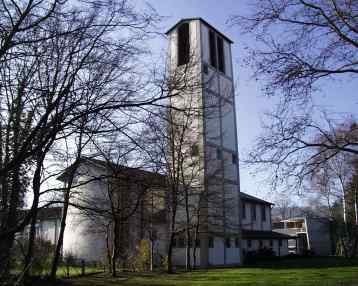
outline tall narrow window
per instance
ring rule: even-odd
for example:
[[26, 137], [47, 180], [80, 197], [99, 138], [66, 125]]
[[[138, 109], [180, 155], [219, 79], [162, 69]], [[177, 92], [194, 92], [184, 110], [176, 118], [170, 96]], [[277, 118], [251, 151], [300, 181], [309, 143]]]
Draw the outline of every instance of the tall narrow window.
[[242, 204], [242, 218], [245, 219], [246, 217], [246, 205], [244, 201]]
[[266, 209], [265, 205], [261, 205], [261, 213], [262, 221], [266, 221]]
[[238, 248], [239, 248], [239, 238], [236, 237], [235, 240], [235, 247]]
[[210, 57], [210, 65], [214, 67], [217, 67], [216, 51], [215, 38], [215, 33], [213, 31], [209, 31], [209, 39]]
[[256, 206], [257, 205], [253, 204], [251, 206], [251, 213], [252, 221], [256, 221]]
[[217, 148], [216, 151], [216, 159], [218, 160], [222, 160], [223, 158], [223, 153], [221, 149]]
[[214, 241], [213, 237], [209, 237], [209, 239], [208, 244], [209, 248], [214, 248]]
[[221, 37], [217, 37], [217, 41], [218, 59], [218, 68], [221, 72], [225, 73], [225, 61], [224, 52], [223, 39]]
[[189, 23], [183, 23], [178, 29], [178, 66], [186, 64], [189, 62], [190, 45], [189, 32]]
[[231, 238], [226, 238], [225, 240], [225, 244], [226, 248], [231, 248]]

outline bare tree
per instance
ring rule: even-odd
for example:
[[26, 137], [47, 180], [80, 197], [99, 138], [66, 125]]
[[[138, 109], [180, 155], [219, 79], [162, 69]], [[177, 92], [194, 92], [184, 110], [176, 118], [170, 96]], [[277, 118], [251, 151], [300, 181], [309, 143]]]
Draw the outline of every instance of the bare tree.
[[229, 22], [243, 32], [253, 34], [261, 45], [251, 49], [251, 54], [248, 59], [254, 69], [255, 77], [265, 79], [265, 92], [269, 95], [282, 93], [287, 101], [292, 100], [298, 100], [310, 96], [314, 90], [318, 82], [331, 77], [351, 76], [355, 78], [358, 73], [358, 63], [357, 52], [358, 46], [356, 20], [357, 3], [353, 1], [294, 0], [263, 0], [250, 3], [251, 9], [249, 14], [233, 15]]
[[144, 50], [140, 44], [149, 34], [149, 29], [158, 18], [152, 10], [147, 13], [138, 11], [126, 1], [81, 2], [77, 7], [66, 1], [29, 1], [18, 2], [5, 0], [0, 3], [1, 23], [0, 60], [1, 92], [1, 162], [0, 167], [1, 185], [1, 203], [0, 262], [1, 276], [8, 271], [9, 259], [15, 233], [22, 230], [36, 215], [39, 198], [38, 178], [37, 174], [41, 174], [42, 167], [36, 168], [33, 179], [33, 199], [30, 211], [23, 217], [17, 216], [22, 203], [31, 162], [37, 162], [40, 167], [43, 159], [56, 143], [72, 135], [73, 128], [83, 117], [108, 119], [111, 111], [151, 104], [162, 98], [150, 94], [138, 97], [143, 86], [139, 75], [134, 72], [135, 63]]
[[[326, 113], [321, 117], [321, 111], [313, 106], [311, 101], [319, 87], [330, 79], [355, 80], [358, 74], [357, 47], [358, 49], [356, 22], [357, 3], [353, 1], [293, 0], [266, 0], [252, 2], [250, 11], [246, 14], [232, 16], [229, 22], [243, 32], [255, 36], [259, 46], [249, 47], [250, 52], [246, 59], [252, 68], [254, 77], [262, 82], [265, 95], [279, 97], [279, 106], [265, 118], [264, 133], [260, 135], [249, 156], [247, 162], [261, 164], [272, 170], [271, 177], [274, 187], [280, 184], [302, 188], [304, 177], [312, 172], [321, 162], [314, 159], [317, 157], [329, 159], [342, 152], [354, 156], [358, 155], [357, 146], [357, 133], [355, 121], [342, 118], [335, 120]], [[319, 156], [326, 152], [328, 156]]]
[[357, 231], [354, 220], [354, 207], [353, 200], [349, 200], [354, 197], [354, 189], [353, 185], [355, 171], [354, 166], [354, 162], [351, 157], [344, 153], [334, 156], [332, 160], [327, 161], [318, 168], [315, 171], [312, 175], [313, 188], [318, 187], [315, 191], [325, 200], [328, 208], [330, 217], [333, 221], [335, 233], [334, 234], [337, 238], [337, 248], [346, 257], [351, 257], [355, 256], [357, 244]]

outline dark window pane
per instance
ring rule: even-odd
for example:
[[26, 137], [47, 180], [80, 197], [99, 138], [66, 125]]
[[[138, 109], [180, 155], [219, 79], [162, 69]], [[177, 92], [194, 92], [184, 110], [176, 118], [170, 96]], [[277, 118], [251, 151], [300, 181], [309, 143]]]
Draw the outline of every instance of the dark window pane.
[[209, 248], [214, 248], [214, 241], [213, 237], [209, 237], [209, 242], [208, 240]]
[[252, 205], [251, 206], [251, 212], [252, 220], [255, 221], [256, 219], [256, 205], [254, 204]]
[[262, 248], [263, 248], [263, 241], [261, 240], [259, 240], [259, 247]]
[[235, 247], [238, 248], [239, 248], [239, 238], [235, 238]]
[[242, 218], [245, 219], [246, 217], [246, 205], [243, 201], [242, 206]]
[[208, 74], [208, 66], [209, 65], [205, 64], [203, 66], [203, 72], [206, 74]]
[[185, 242], [184, 238], [179, 238], [178, 241], [178, 247], [180, 248], [184, 248], [185, 246]]
[[211, 66], [216, 67], [217, 67], [216, 53], [215, 36], [214, 32], [213, 31], [209, 31], [209, 38], [210, 56], [210, 62]]
[[282, 247], [282, 239], [279, 239], [279, 247]]
[[232, 163], [236, 165], [237, 163], [237, 155], [233, 154], [232, 155]]
[[217, 37], [217, 41], [218, 57], [218, 66], [219, 70], [225, 73], [225, 58], [224, 54], [223, 39], [219, 37]]
[[266, 209], [265, 205], [262, 205], [261, 207], [262, 221], [266, 221]]
[[225, 243], [226, 248], [231, 248], [231, 239], [230, 238], [226, 238]]
[[250, 248], [252, 247], [252, 241], [251, 240], [247, 240], [247, 247]]
[[222, 150], [218, 148], [217, 147], [216, 154], [218, 156], [216, 156], [218, 160], [221, 160], [223, 157]]
[[178, 29], [178, 66], [189, 63], [190, 44], [189, 35], [189, 23], [183, 23]]

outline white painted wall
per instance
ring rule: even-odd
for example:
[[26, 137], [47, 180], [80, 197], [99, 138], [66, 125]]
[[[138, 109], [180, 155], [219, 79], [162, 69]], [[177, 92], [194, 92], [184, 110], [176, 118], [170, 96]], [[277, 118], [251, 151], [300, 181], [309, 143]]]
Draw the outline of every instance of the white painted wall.
[[[64, 232], [63, 250], [64, 254], [69, 253], [74, 254], [77, 258], [89, 261], [97, 261], [102, 260], [105, 256], [106, 243], [105, 242], [105, 236], [101, 228], [101, 224], [97, 221], [92, 220], [82, 214], [77, 208], [70, 206], [68, 210], [65, 233]], [[84, 206], [97, 207], [95, 206], [105, 207], [109, 202], [107, 195], [107, 186], [106, 181], [93, 181], [73, 190], [70, 201]], [[85, 182], [94, 177], [99, 176], [104, 174], [104, 170], [92, 167], [82, 164], [79, 170], [80, 176], [77, 177], [78, 181], [76, 182]]]
[[50, 241], [53, 244], [57, 243], [58, 236], [60, 227], [60, 220], [58, 219], [50, 219], [52, 220], [48, 220], [42, 221], [40, 223], [40, 236], [42, 239]]
[[212, 265], [224, 265], [225, 261], [224, 260], [224, 250], [225, 246], [224, 243], [224, 239], [219, 237], [214, 237], [214, 246], [213, 248], [209, 248], [209, 264]]
[[223, 147], [233, 151], [234, 155], [235, 153], [237, 142], [237, 140], [235, 132], [235, 120], [234, 107], [233, 103], [230, 102], [225, 100], [222, 100], [221, 109], [221, 115], [222, 113], [221, 119], [222, 129], [223, 143]]
[[234, 238], [231, 238], [231, 246], [230, 248], [226, 248], [226, 263], [224, 263], [228, 265], [233, 264], [240, 264], [241, 260], [240, 255], [240, 248], [239, 248], [235, 246], [235, 242]]
[[[271, 210], [269, 206], [265, 204], [266, 220], [267, 221], [263, 221], [261, 213], [261, 204], [257, 204], [250, 202], [242, 200], [241, 204], [245, 203], [246, 207], [245, 208], [245, 215], [246, 213], [245, 219], [242, 215], [242, 225], [244, 229], [253, 230], [265, 230], [269, 231], [272, 229], [270, 215], [271, 217]], [[256, 208], [256, 220], [253, 220], [251, 216], [251, 208], [255, 208], [254, 207]]]

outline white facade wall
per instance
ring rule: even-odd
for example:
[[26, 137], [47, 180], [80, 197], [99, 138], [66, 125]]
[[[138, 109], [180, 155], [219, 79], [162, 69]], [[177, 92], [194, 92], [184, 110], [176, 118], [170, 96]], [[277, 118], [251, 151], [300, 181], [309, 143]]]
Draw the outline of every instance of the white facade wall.
[[[65, 256], [68, 252], [76, 256], [76, 258], [83, 259], [87, 261], [99, 261], [104, 259], [106, 251], [105, 235], [102, 228], [103, 226], [99, 221], [95, 221], [85, 216], [76, 207], [69, 206], [66, 223], [63, 245], [63, 252]], [[98, 204], [108, 204], [109, 201], [106, 195], [107, 190], [107, 186], [106, 182], [94, 181], [75, 189], [70, 200], [71, 202], [94, 207]], [[79, 172], [82, 174], [89, 172], [87, 175], [83, 175], [78, 178], [78, 181], [87, 181], [93, 177], [102, 175], [100, 169], [94, 168], [88, 168], [83, 165]]]
[[58, 238], [60, 226], [60, 220], [58, 219], [51, 219], [49, 220], [45, 220], [40, 222], [39, 229], [39, 236], [43, 239], [49, 241], [53, 244], [56, 244]]
[[[266, 219], [267, 220], [263, 221], [261, 211], [261, 206], [264, 204], [260, 204], [251, 202], [243, 201], [241, 204], [245, 203], [245, 217], [246, 218], [242, 217], [242, 225], [244, 229], [251, 230], [263, 230], [268, 231], [272, 230], [271, 219], [271, 209], [269, 205], [265, 205]], [[256, 218], [254, 221], [252, 218], [252, 208], [256, 208]]]
[[214, 246], [213, 248], [209, 248], [209, 265], [224, 265], [225, 263], [225, 246], [224, 239], [219, 237], [215, 237], [213, 238], [214, 242]]

